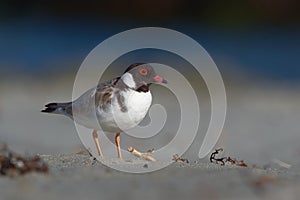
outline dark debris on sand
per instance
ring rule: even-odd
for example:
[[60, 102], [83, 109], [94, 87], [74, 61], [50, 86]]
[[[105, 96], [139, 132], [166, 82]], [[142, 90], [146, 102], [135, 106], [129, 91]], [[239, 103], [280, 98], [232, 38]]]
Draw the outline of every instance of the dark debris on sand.
[[216, 157], [219, 153], [223, 151], [223, 148], [217, 148], [219, 149], [214, 149], [216, 150], [212, 153], [211, 153], [210, 157], [210, 161], [211, 163], [215, 162], [217, 164], [221, 163], [222, 167], [223, 165], [224, 167], [225, 163], [229, 163], [236, 166], [243, 167], [248, 167], [248, 165], [244, 163], [244, 160], [238, 160], [234, 158], [228, 157], [230, 156], [226, 157], [222, 157], [218, 158]]
[[8, 145], [2, 145], [0, 148], [0, 175], [13, 177], [26, 174], [27, 173], [34, 172], [47, 173], [48, 171], [48, 166], [43, 162], [39, 156], [27, 157], [18, 154], [10, 150], [7, 146]]

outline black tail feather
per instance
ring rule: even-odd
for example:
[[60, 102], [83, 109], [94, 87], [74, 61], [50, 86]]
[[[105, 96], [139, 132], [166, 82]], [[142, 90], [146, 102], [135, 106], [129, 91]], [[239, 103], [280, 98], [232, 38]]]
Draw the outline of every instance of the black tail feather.
[[66, 115], [70, 117], [72, 116], [72, 102], [68, 102], [66, 103], [50, 103], [46, 105], [45, 104], [45, 109], [43, 110], [41, 110], [41, 112], [46, 113], [50, 113], [61, 114]]
[[58, 103], [50, 103], [44, 106], [47, 107], [43, 110], [41, 110], [41, 112], [50, 113], [54, 112], [59, 106]]

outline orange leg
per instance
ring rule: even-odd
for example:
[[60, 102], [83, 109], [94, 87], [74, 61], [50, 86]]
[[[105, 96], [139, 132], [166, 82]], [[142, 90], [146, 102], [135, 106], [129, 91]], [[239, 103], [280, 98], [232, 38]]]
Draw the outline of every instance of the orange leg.
[[115, 141], [117, 148], [118, 156], [121, 160], [122, 158], [120, 146], [120, 133], [118, 133], [120, 132], [116, 133], [115, 137]]
[[93, 134], [92, 132], [93, 136], [93, 138], [98, 152], [98, 154], [101, 158], [102, 157], [102, 153], [99, 142], [98, 137], [97, 131], [95, 130], [93, 130]]

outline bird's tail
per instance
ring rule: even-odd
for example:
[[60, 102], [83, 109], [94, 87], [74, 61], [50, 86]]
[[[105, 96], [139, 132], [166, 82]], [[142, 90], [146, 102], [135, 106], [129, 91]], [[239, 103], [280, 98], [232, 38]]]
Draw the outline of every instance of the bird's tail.
[[67, 102], [69, 103], [50, 103], [46, 105], [45, 104], [45, 109], [40, 112], [48, 113], [61, 114], [69, 116], [72, 116], [72, 102]]

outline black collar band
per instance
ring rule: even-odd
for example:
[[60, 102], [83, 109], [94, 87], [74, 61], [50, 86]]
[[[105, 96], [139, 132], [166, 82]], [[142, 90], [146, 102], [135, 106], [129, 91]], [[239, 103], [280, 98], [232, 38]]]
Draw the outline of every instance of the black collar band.
[[138, 92], [148, 92], [149, 90], [149, 86], [152, 84], [143, 85], [136, 89], [134, 88], [132, 88], [125, 84], [123, 80], [119, 77], [118, 77], [115, 82], [114, 85], [121, 89], [122, 90], [131, 89]]
[[140, 92], [148, 92], [149, 90], [149, 86], [152, 84], [147, 84], [149, 85], [143, 85], [136, 89], [135, 90], [135, 91]]

